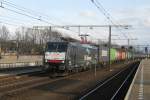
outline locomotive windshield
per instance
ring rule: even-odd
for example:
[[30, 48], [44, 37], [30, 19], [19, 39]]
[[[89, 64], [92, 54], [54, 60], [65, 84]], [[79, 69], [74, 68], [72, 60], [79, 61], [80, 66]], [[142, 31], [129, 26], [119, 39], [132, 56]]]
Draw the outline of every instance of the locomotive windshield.
[[67, 43], [59, 42], [48, 42], [46, 46], [46, 51], [53, 52], [65, 52], [67, 49]]

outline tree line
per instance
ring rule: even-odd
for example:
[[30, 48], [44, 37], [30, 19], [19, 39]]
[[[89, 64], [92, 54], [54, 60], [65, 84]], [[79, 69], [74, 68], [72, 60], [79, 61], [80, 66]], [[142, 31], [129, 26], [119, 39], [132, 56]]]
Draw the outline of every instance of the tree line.
[[1, 26], [0, 29], [0, 52], [4, 54], [7, 53], [14, 53], [22, 55], [26, 54], [42, 54], [43, 50], [44, 52], [44, 47], [46, 43], [46, 42], [51, 41], [57, 41], [61, 40], [62, 34], [57, 31], [55, 31], [50, 28], [46, 28], [40, 29], [37, 27], [28, 28], [26, 27], [21, 27], [15, 30], [15, 33], [11, 33], [7, 27], [5, 26]]

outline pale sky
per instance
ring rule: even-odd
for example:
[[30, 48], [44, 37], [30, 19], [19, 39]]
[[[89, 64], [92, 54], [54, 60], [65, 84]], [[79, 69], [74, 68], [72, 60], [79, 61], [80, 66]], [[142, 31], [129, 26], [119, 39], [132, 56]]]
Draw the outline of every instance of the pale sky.
[[[35, 18], [41, 16], [41, 19], [46, 19], [47, 21], [56, 25], [81, 24], [85, 25], [88, 24], [96, 24], [101, 25], [110, 24], [110, 23], [98, 9], [94, 6], [90, 0], [8, 0], [4, 0], [22, 7], [27, 8], [30, 12], [34, 14]], [[131, 44], [150, 44], [150, 16], [150, 0], [98, 0], [103, 6], [111, 15], [115, 20], [113, 21], [121, 24], [132, 25], [132, 28], [128, 29], [129, 30], [122, 29], [121, 32], [116, 29], [113, 29], [112, 32], [113, 34], [117, 34], [120, 36], [112, 38], [124, 38], [122, 34], [123, 33], [127, 35], [128, 37], [133, 38], [138, 38], [138, 40], [136, 41], [131, 41]], [[38, 21], [34, 19], [18, 14], [15, 13], [2, 8], [0, 8], [0, 24], [3, 25], [4, 23], [8, 23], [17, 25], [18, 26], [7, 25], [13, 32], [16, 27], [17, 27], [21, 25], [25, 26], [40, 25], [51, 25], [46, 23]], [[81, 29], [81, 31], [88, 33], [91, 37], [89, 38], [94, 39], [94, 38], [99, 39], [106, 39], [108, 35], [108, 31], [105, 27], [105, 29], [92, 29], [94, 30]], [[126, 44], [127, 40], [121, 41], [116, 40], [115, 43], [122, 44]], [[2, 4], [6, 8], [17, 10], [13, 8], [8, 5]]]

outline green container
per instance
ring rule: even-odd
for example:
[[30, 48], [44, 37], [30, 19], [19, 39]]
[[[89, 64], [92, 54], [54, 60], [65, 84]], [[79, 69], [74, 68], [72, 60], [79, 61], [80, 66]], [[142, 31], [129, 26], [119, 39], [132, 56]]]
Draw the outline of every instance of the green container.
[[110, 55], [111, 61], [112, 61], [116, 60], [117, 56], [117, 50], [113, 48], [111, 48], [110, 51]]
[[131, 53], [129, 51], [128, 53], [128, 59], [132, 58], [131, 57]]
[[133, 57], [133, 53], [129, 51], [128, 54], [128, 59], [131, 59]]

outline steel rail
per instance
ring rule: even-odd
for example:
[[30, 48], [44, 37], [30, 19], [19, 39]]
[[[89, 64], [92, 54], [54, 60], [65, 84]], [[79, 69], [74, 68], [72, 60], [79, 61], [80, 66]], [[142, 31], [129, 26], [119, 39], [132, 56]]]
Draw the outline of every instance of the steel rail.
[[127, 81], [133, 73], [135, 71], [136, 67], [134, 67], [131, 72], [130, 72], [126, 78], [123, 82], [118, 89], [114, 94], [111, 99], [111, 100], [115, 100], [114, 99], [117, 94]]
[[[109, 78], [101, 84], [86, 94], [82, 96], [79, 100], [83, 100], [88, 96], [94, 92], [107, 83], [117, 76], [124, 71], [128, 69], [128, 67], [120, 71], [111, 77]], [[101, 80], [99, 83], [102, 82]]]

